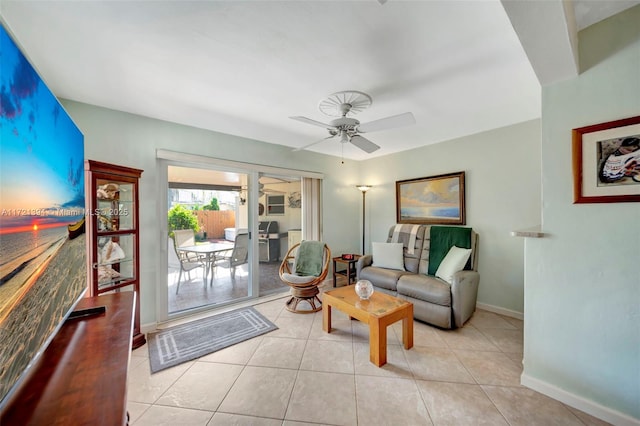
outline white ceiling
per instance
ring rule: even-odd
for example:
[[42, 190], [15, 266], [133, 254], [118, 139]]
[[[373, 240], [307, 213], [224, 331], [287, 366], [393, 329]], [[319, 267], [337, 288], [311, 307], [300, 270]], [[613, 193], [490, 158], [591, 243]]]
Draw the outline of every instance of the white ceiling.
[[[313, 151], [357, 160], [394, 153], [540, 117], [540, 84], [547, 76], [537, 68], [535, 48], [525, 41], [546, 30], [544, 21], [516, 25], [518, 16], [526, 17], [541, 4], [563, 5], [561, 0], [519, 2], [504, 0], [507, 12], [499, 0], [452, 1], [448, 0], [416, 1], [388, 0], [384, 5], [375, 0], [345, 1], [144, 1], [0, 1], [0, 10], [4, 21], [43, 78], [58, 97], [287, 146], [300, 147], [329, 135], [324, 129], [288, 119], [299, 114], [325, 123], [331, 120], [317, 109], [318, 102], [330, 93], [353, 89], [371, 94], [374, 104], [356, 116], [362, 123], [409, 111], [414, 113], [417, 125], [365, 135], [383, 148], [369, 155], [347, 143], [343, 151], [337, 138], [312, 146]], [[574, 2], [574, 16], [560, 16], [559, 22], [575, 22], [576, 31], [640, 2], [583, 0]], [[511, 10], [509, 4], [518, 4], [518, 11]]]

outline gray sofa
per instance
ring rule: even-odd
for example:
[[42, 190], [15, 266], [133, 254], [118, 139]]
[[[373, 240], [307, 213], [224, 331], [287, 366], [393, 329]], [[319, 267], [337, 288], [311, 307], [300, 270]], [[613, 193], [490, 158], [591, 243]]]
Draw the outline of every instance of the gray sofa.
[[[400, 237], [396, 236], [397, 242], [403, 243], [404, 270], [387, 269], [373, 266], [373, 258], [371, 254], [360, 257], [356, 265], [357, 278], [369, 280], [377, 291], [393, 295], [412, 302], [414, 306], [414, 318], [421, 321], [446, 329], [461, 327], [472, 315], [475, 310], [479, 280], [477, 269], [478, 259], [478, 234], [471, 229], [471, 256], [464, 270], [454, 273], [451, 284], [433, 275], [428, 275], [431, 225], [420, 225], [416, 233], [413, 254], [408, 249], [408, 244], [413, 241], [405, 234]], [[392, 242], [395, 226], [391, 226], [386, 242]], [[406, 227], [414, 225], [403, 225]]]

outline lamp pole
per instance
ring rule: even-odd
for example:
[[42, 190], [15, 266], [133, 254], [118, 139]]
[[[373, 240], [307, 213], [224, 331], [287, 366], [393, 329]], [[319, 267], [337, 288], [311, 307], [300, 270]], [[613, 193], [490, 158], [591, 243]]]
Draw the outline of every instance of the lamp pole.
[[362, 193], [363, 198], [362, 201], [362, 255], [366, 254], [365, 253], [365, 200], [366, 192], [372, 187], [369, 185], [358, 185], [357, 187]]

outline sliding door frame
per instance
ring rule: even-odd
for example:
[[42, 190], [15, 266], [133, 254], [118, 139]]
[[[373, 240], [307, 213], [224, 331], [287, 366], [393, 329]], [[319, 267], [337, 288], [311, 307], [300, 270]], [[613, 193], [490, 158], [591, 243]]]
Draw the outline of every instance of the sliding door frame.
[[[197, 313], [216, 309], [231, 304], [259, 298], [259, 284], [257, 271], [259, 267], [258, 227], [259, 179], [260, 174], [296, 175], [302, 178], [323, 179], [323, 174], [315, 172], [282, 168], [258, 164], [233, 161], [198, 155], [159, 149], [156, 153], [158, 176], [158, 214], [160, 238], [160, 271], [168, 271], [168, 234], [166, 230], [168, 226], [168, 220], [165, 207], [168, 206], [168, 166], [197, 167], [219, 170], [226, 170], [246, 174], [249, 178], [247, 194], [248, 210], [248, 220], [251, 248], [249, 257], [251, 282], [247, 297], [213, 306], [209, 305], [187, 311], [169, 315], [168, 310], [168, 296], [167, 292], [168, 278], [166, 273], [158, 275], [156, 294], [156, 314], [157, 322], [161, 323]], [[314, 225], [321, 230], [321, 222]], [[321, 203], [320, 193], [316, 202]]]

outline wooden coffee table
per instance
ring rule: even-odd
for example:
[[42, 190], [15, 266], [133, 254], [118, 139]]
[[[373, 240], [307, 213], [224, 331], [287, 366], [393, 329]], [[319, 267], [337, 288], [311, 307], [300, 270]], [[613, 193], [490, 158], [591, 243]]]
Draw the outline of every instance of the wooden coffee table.
[[403, 320], [403, 342], [405, 350], [413, 347], [413, 303], [379, 292], [374, 292], [369, 300], [360, 300], [355, 291], [355, 284], [336, 289], [324, 292], [322, 300], [323, 310], [323, 330], [329, 334], [331, 330], [331, 307], [335, 308], [364, 323], [369, 325], [370, 355], [370, 361], [379, 367], [387, 363], [387, 326], [400, 320]]

